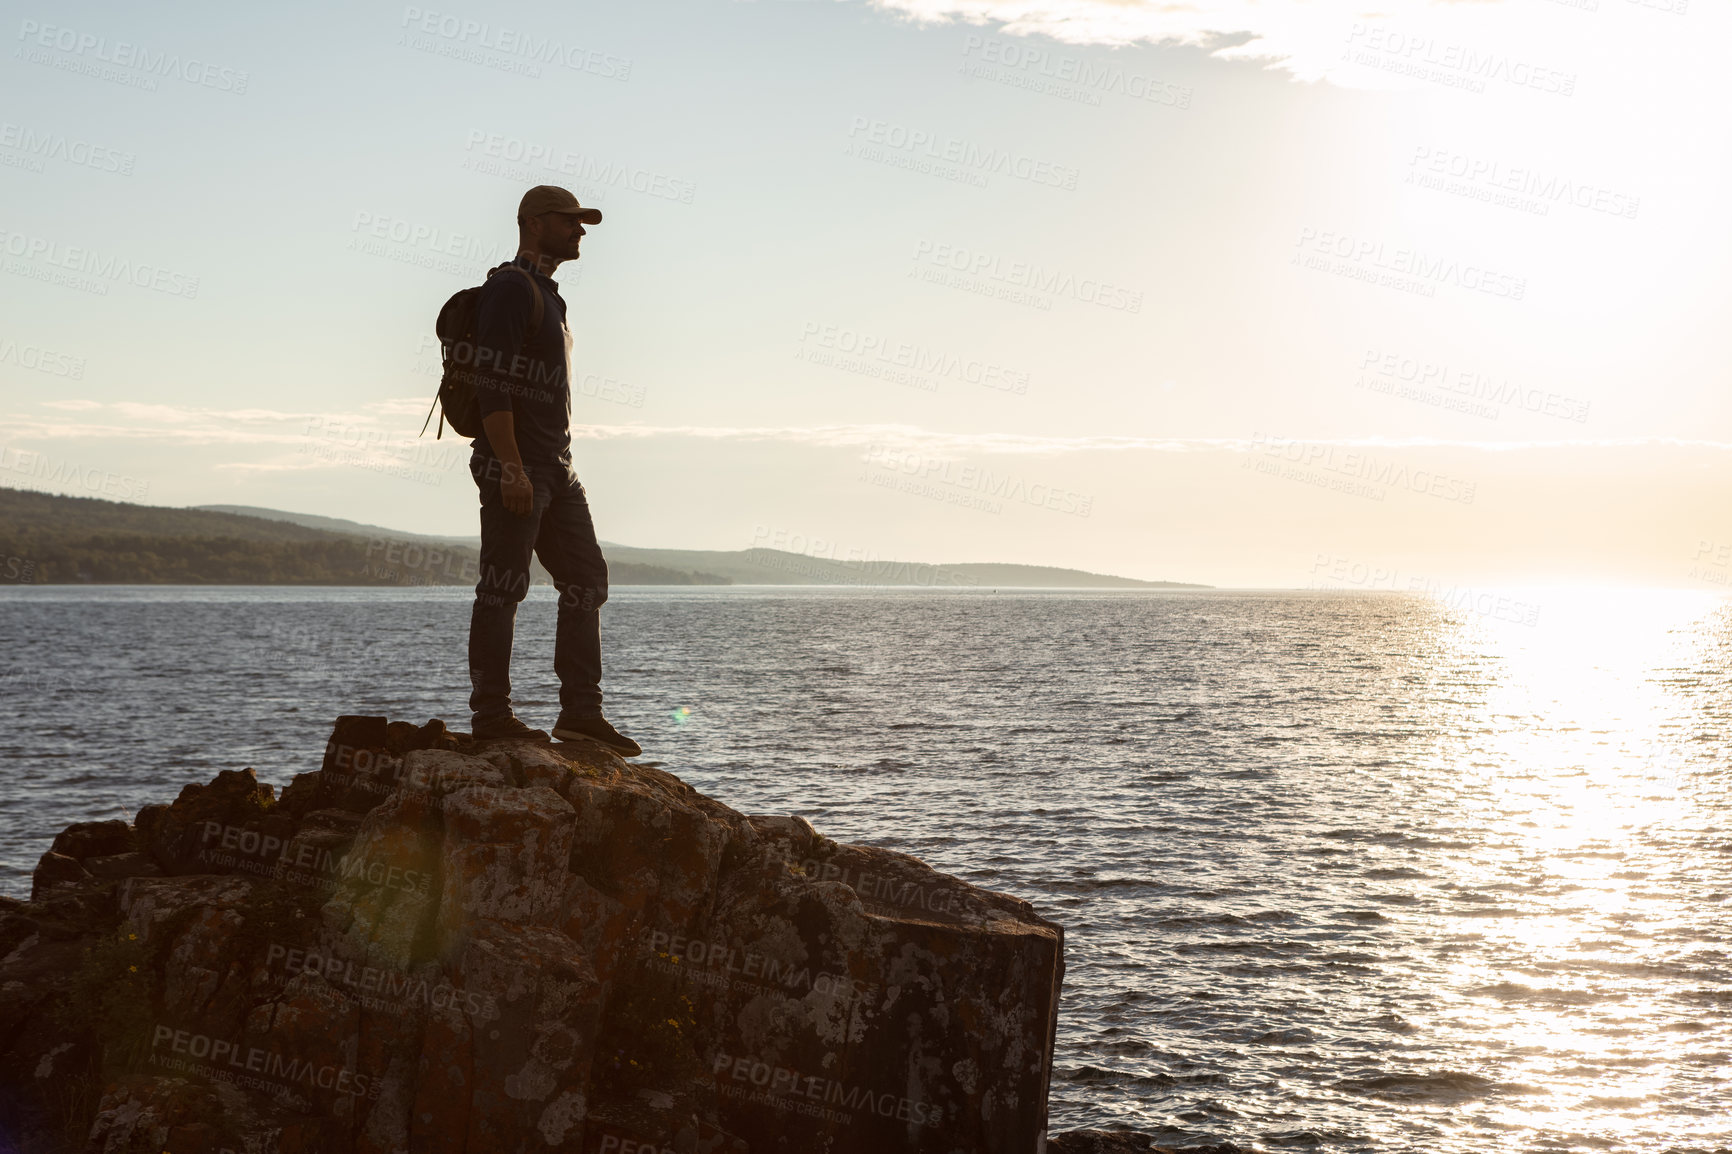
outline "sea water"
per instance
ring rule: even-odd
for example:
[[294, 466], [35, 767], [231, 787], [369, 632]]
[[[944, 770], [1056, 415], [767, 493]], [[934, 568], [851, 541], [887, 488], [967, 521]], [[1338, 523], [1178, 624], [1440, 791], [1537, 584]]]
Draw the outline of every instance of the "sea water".
[[[1496, 600], [1353, 594], [626, 587], [604, 607], [608, 714], [646, 746], [645, 758], [745, 813], [801, 813], [829, 837], [904, 850], [970, 882], [1023, 897], [1065, 928], [1067, 963], [1051, 1101], [1053, 1129], [1130, 1125], [1168, 1144], [1381, 1151], [1716, 1150], [1732, 1145], [1732, 785], [1732, 601], [1692, 593], [1529, 593], [1507, 614]], [[273, 784], [316, 767], [334, 715], [361, 712], [465, 727], [467, 589], [34, 588], [1, 589], [0, 886], [19, 897], [51, 836], [70, 821], [125, 817], [223, 769], [250, 766]], [[517, 689], [522, 715], [545, 728], [558, 712], [551, 670], [552, 590], [535, 589], [519, 614]]]

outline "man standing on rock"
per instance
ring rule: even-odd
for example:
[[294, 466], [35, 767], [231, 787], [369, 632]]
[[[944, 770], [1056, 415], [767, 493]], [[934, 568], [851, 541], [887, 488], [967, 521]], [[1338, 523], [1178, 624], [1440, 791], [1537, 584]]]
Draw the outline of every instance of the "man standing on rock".
[[473, 440], [471, 471], [480, 490], [481, 551], [468, 654], [472, 686], [473, 735], [479, 739], [548, 737], [515, 717], [510, 696], [510, 670], [516, 609], [529, 588], [531, 553], [539, 556], [558, 592], [554, 669], [560, 681], [560, 715], [551, 735], [559, 740], [591, 739], [626, 757], [639, 755], [641, 746], [616, 730], [602, 715], [599, 609], [608, 596], [607, 566], [597, 541], [585, 492], [572, 467], [570, 440], [570, 336], [564, 301], [550, 275], [564, 261], [577, 259], [585, 225], [600, 223], [600, 210], [582, 207], [569, 190], [540, 185], [524, 195], [518, 210], [519, 245], [516, 260], [490, 274], [478, 300], [475, 328], [478, 365], [491, 365], [475, 383], [484, 431]]

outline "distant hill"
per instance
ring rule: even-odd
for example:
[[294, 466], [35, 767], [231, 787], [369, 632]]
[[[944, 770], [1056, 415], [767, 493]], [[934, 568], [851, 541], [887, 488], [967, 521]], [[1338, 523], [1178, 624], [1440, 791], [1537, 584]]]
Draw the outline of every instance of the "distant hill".
[[460, 537], [416, 534], [348, 520], [309, 514], [294, 513], [261, 507], [234, 505], [202, 505], [190, 507], [192, 510], [236, 515], [295, 525], [307, 528], [346, 535], [442, 543], [473, 548], [479, 548], [479, 536]]
[[728, 551], [650, 549], [608, 544], [603, 546], [609, 558], [679, 567], [697, 567], [729, 577], [736, 584], [787, 585], [867, 585], [1010, 588], [1202, 588], [1206, 586], [1166, 582], [1145, 581], [1066, 568], [1000, 563], [966, 563], [936, 564], [873, 559], [861, 561], [837, 560], [764, 548]]
[[[1066, 568], [1000, 563], [931, 564], [894, 561], [841, 561], [763, 548], [729, 551], [642, 548], [601, 542], [611, 569], [623, 564], [707, 574], [727, 579], [716, 583], [775, 585], [878, 585], [1031, 588], [1140, 588], [1203, 589], [1209, 586], [1162, 581], [1144, 581]], [[420, 536], [351, 521], [256, 507], [215, 505], [200, 509], [278, 520], [291, 524], [368, 536], [479, 548], [479, 537]]]
[[54, 583], [225, 584], [385, 584], [369, 577], [365, 541], [257, 518], [79, 498], [0, 488], [0, 553], [22, 561], [0, 568], [9, 582]]
[[[184, 509], [63, 496], [0, 487], [0, 582], [154, 584], [465, 585], [476, 582], [479, 539], [407, 533], [353, 521], [244, 506], [208, 506]], [[732, 551], [648, 549], [602, 543], [615, 585], [861, 585], [1032, 588], [1206, 588], [1171, 582], [1148, 582], [1063, 568], [991, 563], [933, 564], [890, 561], [840, 561], [762, 548]], [[537, 562], [534, 571], [539, 584], [550, 580]]]
[[[474, 544], [385, 530], [327, 518], [309, 518], [315, 525], [232, 512], [152, 506], [56, 495], [0, 487], [0, 582], [140, 584], [265, 584], [358, 586], [473, 585], [478, 577], [478, 551]], [[614, 584], [728, 584], [726, 576], [609, 560]], [[353, 531], [317, 527], [317, 523], [354, 526]], [[551, 581], [535, 566], [541, 583]]]

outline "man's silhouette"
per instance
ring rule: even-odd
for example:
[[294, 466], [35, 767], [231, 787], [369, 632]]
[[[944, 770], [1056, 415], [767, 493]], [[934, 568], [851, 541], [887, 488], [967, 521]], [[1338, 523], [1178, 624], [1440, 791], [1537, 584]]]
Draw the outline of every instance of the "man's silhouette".
[[528, 590], [532, 551], [552, 576], [558, 596], [554, 667], [560, 681], [561, 712], [552, 733], [558, 739], [591, 738], [627, 757], [641, 754], [639, 745], [616, 731], [602, 716], [599, 608], [607, 597], [607, 566], [598, 545], [584, 490], [573, 471], [570, 447], [570, 330], [566, 323], [566, 305], [550, 275], [564, 261], [577, 259], [585, 224], [600, 223], [600, 211], [582, 207], [569, 190], [541, 185], [524, 194], [518, 212], [519, 239], [517, 260], [490, 273], [479, 299], [476, 323], [477, 386], [483, 433], [474, 439], [471, 470], [480, 491], [481, 553], [469, 643], [474, 735], [478, 738], [521, 737], [545, 739], [547, 735], [524, 724], [512, 711], [510, 669], [516, 608]]

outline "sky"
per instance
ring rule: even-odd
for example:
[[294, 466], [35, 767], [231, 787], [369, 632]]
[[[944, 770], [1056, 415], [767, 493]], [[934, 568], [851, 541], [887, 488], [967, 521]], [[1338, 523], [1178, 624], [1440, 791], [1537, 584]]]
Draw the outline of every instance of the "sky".
[[644, 547], [735, 549], [764, 545], [838, 559], [1025, 562], [1216, 585], [1386, 589], [1640, 584], [1711, 590], [1732, 584], [1732, 404], [1727, 390], [1732, 76], [1722, 62], [1732, 11], [1700, 0], [1200, 0], [1192, 5], [1066, 0], [639, 0], [624, 4], [4, 4], [0, 102], [0, 485], [152, 503], [258, 505], [431, 533], [474, 534], [477, 510], [464, 441], [417, 435], [438, 382], [438, 307], [514, 251], [516, 201], [531, 184], [560, 183], [605, 215], [558, 278], [575, 330], [574, 455], [603, 540]]

